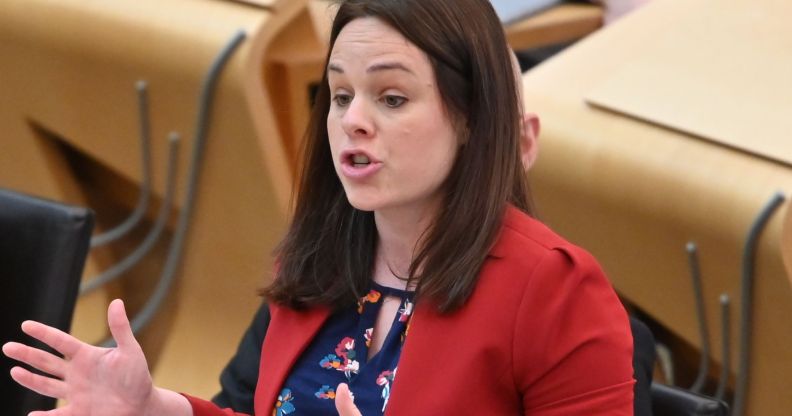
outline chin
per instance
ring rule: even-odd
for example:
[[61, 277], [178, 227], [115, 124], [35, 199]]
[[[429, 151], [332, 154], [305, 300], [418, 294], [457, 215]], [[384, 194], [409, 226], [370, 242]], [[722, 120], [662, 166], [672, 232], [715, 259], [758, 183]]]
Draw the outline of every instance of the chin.
[[349, 203], [356, 209], [363, 211], [374, 211], [379, 210], [386, 206], [387, 204], [382, 198], [380, 194], [375, 192], [366, 192], [366, 190], [357, 189], [351, 192], [344, 191]]
[[368, 199], [364, 198], [350, 198], [348, 195], [347, 199], [351, 206], [358, 210], [363, 211], [374, 211], [378, 209], [379, 205]]

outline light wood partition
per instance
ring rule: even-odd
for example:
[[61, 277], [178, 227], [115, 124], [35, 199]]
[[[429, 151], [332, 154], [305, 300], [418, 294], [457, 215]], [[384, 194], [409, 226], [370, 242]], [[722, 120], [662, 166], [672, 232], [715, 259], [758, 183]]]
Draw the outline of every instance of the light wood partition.
[[783, 227], [781, 249], [781, 253], [787, 269], [787, 276], [790, 281], [790, 285], [792, 285], [792, 209], [787, 209], [785, 222]]
[[[141, 176], [135, 83], [142, 78], [148, 82], [151, 113], [154, 201], [162, 201], [168, 131], [176, 130], [182, 134], [178, 175], [177, 210], [182, 209], [202, 81], [216, 55], [241, 28], [247, 36], [222, 73], [217, 86], [195, 208], [179, 278], [159, 316], [140, 337], [158, 385], [209, 397], [217, 390], [219, 371], [232, 353], [260, 301], [254, 291], [270, 277], [271, 251], [284, 230], [292, 184], [286, 151], [277, 127], [272, 98], [265, 87], [264, 62], [273, 40], [305, 6], [305, 2], [292, 0], [251, 3], [214, 0], [149, 0], [81, 1], [8, 0], [0, 3], [0, 126], [0, 186], [96, 208], [100, 226], [106, 229], [119, 222], [132, 208]], [[105, 306], [112, 297], [125, 297], [131, 313], [139, 309], [160, 274], [167, 240], [144, 262], [116, 284], [79, 300], [72, 332], [89, 341], [100, 341], [105, 335]], [[125, 256], [140, 240], [156, 211], [155, 203], [140, 231], [111, 247], [93, 250], [85, 275], [92, 276]]]
[[[755, 52], [744, 48], [782, 44], [761, 42], [762, 35], [792, 40], [792, 26], [781, 24], [789, 3], [767, 0], [752, 2], [700, 0], [695, 7], [683, 0], [660, 0], [597, 32], [524, 75], [526, 107], [541, 117], [540, 156], [531, 177], [541, 217], [564, 235], [592, 251], [604, 267], [619, 292], [691, 344], [700, 345], [685, 246], [691, 240], [698, 243], [707, 316], [716, 367], [720, 360], [719, 294], [726, 293], [732, 297], [732, 375], [736, 368], [741, 262], [744, 239], [757, 214], [776, 191], [792, 192], [792, 166], [782, 162], [789, 154], [770, 158], [683, 133], [680, 128], [655, 124], [587, 104], [587, 100], [594, 93], [649, 54], [654, 54], [657, 65], [641, 67], [650, 83], [631, 89], [631, 100], [658, 100], [664, 88], [675, 98], [697, 72], [693, 62], [674, 59], [679, 55], [694, 55], [698, 42], [694, 34], [680, 31], [737, 16], [753, 19], [751, 25], [733, 25], [732, 30], [707, 34], [707, 54], [721, 54], [740, 71], [751, 72], [751, 66], [788, 66], [792, 62], [788, 50], [765, 51], [775, 58], [770, 62], [746, 60]], [[788, 330], [792, 306], [789, 263], [792, 234], [788, 202], [775, 213], [758, 242], [754, 283], [753, 332], [747, 415], [787, 415], [792, 409], [792, 395], [788, 395], [789, 377], [792, 372], [792, 331]], [[715, 115], [748, 123], [759, 136], [784, 129], [755, 122], [777, 99], [746, 102], [735, 87], [729, 97], [733, 112]], [[790, 97], [786, 79], [746, 78], [743, 82], [763, 87], [777, 84], [777, 92]], [[696, 82], [709, 83], [727, 79], [735, 68], [725, 67]], [[673, 34], [673, 39], [689, 38], [669, 49], [655, 48]], [[761, 138], [789, 145], [789, 135]], [[672, 80], [661, 84], [651, 83], [659, 77]], [[686, 91], [691, 95], [707, 89], [703, 87]], [[699, 108], [702, 117], [707, 117], [706, 108]], [[698, 103], [708, 97], [695, 96]], [[788, 262], [785, 270], [781, 252]], [[646, 107], [663, 103], [652, 101]], [[689, 111], [683, 105], [676, 111]]]
[[507, 39], [512, 48], [516, 50], [526, 49], [573, 41], [589, 34], [602, 27], [604, 14], [601, 6], [592, 4], [570, 3], [562, 3], [539, 13], [508, 25], [505, 30]]

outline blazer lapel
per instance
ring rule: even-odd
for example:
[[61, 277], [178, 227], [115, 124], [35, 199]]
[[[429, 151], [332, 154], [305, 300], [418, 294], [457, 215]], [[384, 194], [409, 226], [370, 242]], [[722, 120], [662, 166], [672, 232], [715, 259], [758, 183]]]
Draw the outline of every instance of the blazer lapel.
[[426, 387], [422, 381], [425, 377], [426, 369], [431, 367], [431, 361], [434, 353], [431, 347], [434, 343], [432, 338], [437, 335], [432, 330], [433, 322], [437, 320], [437, 315], [429, 301], [418, 304], [409, 324], [408, 334], [399, 359], [397, 374], [393, 383], [389, 400], [384, 415], [406, 415], [411, 413], [411, 409], [415, 409], [415, 403], [411, 400]]
[[270, 305], [271, 319], [262, 347], [259, 372], [259, 377], [255, 397], [255, 408], [256, 414], [266, 415], [271, 413], [284, 382], [294, 364], [330, 315], [330, 310], [326, 308], [315, 308], [305, 311], [296, 311], [275, 305]]

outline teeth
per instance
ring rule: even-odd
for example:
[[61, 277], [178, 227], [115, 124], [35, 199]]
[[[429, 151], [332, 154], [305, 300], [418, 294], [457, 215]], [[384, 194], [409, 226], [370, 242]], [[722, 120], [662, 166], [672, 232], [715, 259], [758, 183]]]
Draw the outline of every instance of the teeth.
[[369, 158], [366, 156], [361, 154], [357, 154], [353, 156], [353, 163], [356, 164], [369, 164], [370, 162]]

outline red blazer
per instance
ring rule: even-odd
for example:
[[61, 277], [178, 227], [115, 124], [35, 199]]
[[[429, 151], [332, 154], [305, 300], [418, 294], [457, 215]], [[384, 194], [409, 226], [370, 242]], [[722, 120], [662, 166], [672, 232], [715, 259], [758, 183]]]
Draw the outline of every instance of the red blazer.
[[[429, 303], [418, 304], [413, 315], [386, 411], [386, 416], [453, 415], [527, 415], [538, 416], [601, 415], [616, 416], [633, 414], [632, 338], [626, 313], [596, 261], [590, 254], [562, 239], [542, 224], [511, 206], [507, 211], [502, 230], [483, 267], [474, 293], [461, 309], [449, 315], [438, 314]], [[271, 305], [271, 320], [262, 349], [259, 379], [255, 395], [256, 415], [271, 415], [278, 394], [293, 365], [329, 316], [329, 310], [322, 309], [300, 312]], [[229, 409], [222, 410], [208, 402], [188, 396], [196, 416], [237, 415]]]

